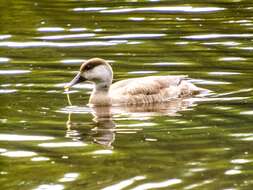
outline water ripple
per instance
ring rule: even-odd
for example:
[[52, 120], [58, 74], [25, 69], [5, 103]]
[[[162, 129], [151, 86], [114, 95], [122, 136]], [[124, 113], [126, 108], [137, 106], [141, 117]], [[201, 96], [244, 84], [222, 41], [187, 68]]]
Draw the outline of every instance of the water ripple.
[[102, 190], [120, 190], [127, 187], [128, 186], [132, 185], [134, 182], [145, 179], [147, 178], [144, 176], [138, 176], [128, 179], [122, 181], [116, 184], [103, 188]]
[[108, 8], [105, 7], [90, 7], [86, 8], [74, 8], [73, 11], [78, 12], [93, 12], [105, 10]]
[[5, 57], [0, 57], [0, 63], [5, 63], [10, 61], [10, 59]]
[[53, 143], [53, 142], [51, 143], [43, 143], [39, 144], [40, 147], [55, 148], [71, 147], [83, 147], [88, 145], [82, 142], [57, 142]]
[[232, 84], [229, 82], [218, 81], [208, 80], [203, 80], [193, 79], [190, 81], [192, 81], [197, 84], [201, 84], [212, 85], [221, 85]]
[[41, 141], [50, 140], [54, 139], [54, 137], [42, 136], [36, 136], [26, 135], [22, 135], [6, 134], [0, 134], [0, 141]]
[[75, 64], [84, 62], [86, 60], [80, 59], [63, 59], [65, 60], [61, 60], [60, 62], [66, 64]]
[[236, 133], [234, 134], [230, 134], [230, 136], [238, 138], [238, 140], [247, 141], [253, 141], [253, 134], [251, 133]]
[[7, 94], [17, 92], [17, 90], [13, 89], [0, 89], [0, 94]]
[[87, 38], [95, 36], [96, 35], [92, 33], [88, 33], [86, 34], [76, 34], [62, 35], [46, 36], [40, 37], [36, 37], [36, 39], [49, 40], [53, 40], [66, 39], [81, 38]]
[[94, 151], [90, 154], [101, 155], [107, 154], [111, 154], [114, 152], [111, 150], [96, 150], [98, 151]]
[[64, 113], [68, 113], [66, 114], [73, 113], [91, 113], [92, 110], [90, 109], [92, 108], [86, 107], [70, 106], [63, 108], [55, 112]]
[[225, 175], [233, 175], [240, 174], [243, 172], [241, 170], [235, 169], [230, 169], [232, 170], [227, 170], [225, 173]]
[[9, 151], [5, 152], [0, 154], [0, 155], [10, 157], [31, 157], [37, 155], [35, 152], [27, 151]]
[[240, 114], [245, 115], [253, 115], [253, 110], [251, 111], [246, 111], [240, 112]]
[[88, 29], [86, 28], [71, 28], [67, 29], [59, 27], [41, 27], [37, 29], [37, 31], [42, 32], [60, 32], [65, 31], [76, 32], [80, 32], [85, 31]]
[[28, 70], [0, 70], [0, 75], [9, 75], [24, 74], [29, 73], [32, 71]]
[[180, 179], [171, 179], [161, 182], [156, 182], [143, 184], [136, 187], [131, 190], [145, 190], [159, 188], [163, 188], [174, 185], [181, 183], [183, 181]]
[[253, 37], [253, 34], [202, 34], [198, 35], [195, 35], [185, 36], [181, 38], [188, 39], [200, 39], [198, 40], [206, 39], [210, 39], [225, 38], [249, 38]]
[[221, 76], [228, 75], [239, 75], [242, 73], [236, 72], [210, 72], [207, 74], [212, 75], [220, 76], [219, 75]]
[[68, 182], [75, 181], [79, 176], [79, 174], [77, 173], [66, 173], [63, 178], [59, 179], [59, 182]]
[[217, 102], [232, 101], [240, 101], [249, 99], [249, 97], [236, 97], [220, 98], [221, 97], [217, 98], [213, 98], [215, 97], [209, 98], [204, 98], [200, 97], [202, 98], [191, 98], [195, 100], [195, 101], [202, 102], [210, 102], [214, 101]]
[[86, 31], [88, 29], [84, 28], [70, 28], [69, 31], [72, 32], [79, 32]]
[[94, 46], [111, 46], [120, 44], [125, 43], [127, 43], [127, 41], [117, 41], [113, 40], [115, 41], [101, 41], [83, 42], [45, 42], [46, 41], [39, 42], [35, 41], [27, 42], [12, 42], [14, 41], [6, 42], [0, 42], [0, 47], [4, 47], [19, 48], [39, 47], [75, 47]]
[[219, 61], [244, 61], [247, 59], [240, 57], [222, 57], [224, 58], [219, 58]]
[[0, 35], [0, 40], [8, 39], [12, 37], [12, 35]]
[[63, 31], [66, 29], [59, 27], [41, 27], [37, 29], [37, 31], [42, 32], [58, 32]]
[[129, 18], [128, 19], [128, 20], [137, 21], [144, 21], [146, 19], [143, 17], [131, 17]]
[[106, 10], [102, 10], [99, 12], [104, 13], [121, 13], [138, 12], [158, 12], [162, 13], [177, 12], [189, 12], [193, 13], [214, 12], [225, 10], [225, 8], [217, 7], [201, 7], [183, 6], [174, 6], [176, 7], [171, 6], [169, 7], [153, 7], [135, 8], [122, 8]]
[[64, 188], [64, 186], [60, 184], [45, 184], [41, 185], [34, 189], [35, 190], [63, 190]]
[[196, 189], [204, 185], [209, 184], [214, 182], [216, 180], [205, 180], [202, 182], [190, 185], [185, 187], [184, 190]]
[[183, 62], [155, 62], [157, 63], [152, 63], [152, 65], [163, 66], [170, 66], [185, 65], [191, 65], [191, 63]]
[[130, 71], [132, 72], [128, 72], [128, 74], [151, 74], [158, 73], [158, 71]]
[[248, 163], [253, 161], [246, 159], [234, 159], [230, 161], [232, 162], [230, 163], [237, 164], [243, 164]]
[[1, 148], [0, 149], [0, 153], [6, 152], [8, 150]]
[[238, 46], [242, 43], [240, 43], [232, 41], [222, 41], [224, 42], [221, 41], [219, 42], [206, 42], [201, 44], [206, 45], [217, 45], [230, 46], [235, 47], [233, 46]]
[[166, 34], [123, 34], [121, 35], [116, 35], [108, 36], [98, 37], [101, 39], [141, 39], [154, 38], [166, 36]]
[[34, 157], [30, 160], [36, 162], [44, 161], [48, 161], [51, 159], [47, 157], [43, 157], [41, 156], [39, 157]]
[[[81, 84], [78, 84], [73, 87], [73, 89], [93, 89], [93, 84], [85, 83]], [[61, 83], [54, 85], [55, 87], [62, 88], [62, 89], [69, 83]], [[67, 92], [69, 93], [73, 92], [71, 91]]]

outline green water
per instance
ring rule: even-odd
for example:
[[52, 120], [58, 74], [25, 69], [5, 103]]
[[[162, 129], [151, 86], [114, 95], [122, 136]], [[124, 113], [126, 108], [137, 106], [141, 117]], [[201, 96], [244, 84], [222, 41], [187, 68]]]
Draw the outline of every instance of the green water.
[[[170, 189], [187, 190], [196, 189], [221, 190], [253, 189], [253, 183], [253, 118], [253, 89], [252, 85], [253, 77], [252, 61], [253, 41], [253, 3], [249, 0], [212, 0], [203, 1], [195, 0], [147, 1], [143, 0], [109, 1], [94, 0], [86, 1], [57, 0], [53, 1], [45, 0], [36, 1], [22, 0], [1, 1], [0, 55], [0, 180], [0, 189], [23, 190], [85, 190], [101, 189], [108, 190], [130, 189], [135, 190], [158, 189]], [[161, 105], [130, 107], [98, 108], [92, 109], [86, 106], [92, 88], [91, 84], [86, 83], [76, 87], [71, 95], [73, 106], [69, 106], [62, 87], [73, 78], [82, 61], [93, 57], [99, 57], [109, 60], [113, 65], [115, 81], [135, 77], [153, 75], [172, 75], [188, 74], [197, 85], [214, 91], [211, 97], [200, 99], [192, 99], [185, 102], [172, 102]]]

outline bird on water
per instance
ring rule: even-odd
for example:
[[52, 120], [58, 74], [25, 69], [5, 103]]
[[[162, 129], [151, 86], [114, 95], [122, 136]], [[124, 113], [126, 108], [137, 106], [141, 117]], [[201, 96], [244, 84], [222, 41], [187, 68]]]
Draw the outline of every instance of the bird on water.
[[89, 99], [89, 105], [94, 106], [130, 105], [147, 104], [155, 103], [159, 103], [171, 101], [174, 99], [180, 99], [187, 98], [203, 93], [207, 92], [208, 90], [198, 87], [189, 81], [189, 79], [186, 75], [170, 76], [151, 76], [127, 79], [123, 80], [113, 83], [113, 72], [112, 68], [109, 63], [105, 60], [100, 58], [93, 58], [84, 62], [81, 66], [79, 71], [72, 81], [68, 83], [65, 87], [66, 90], [79, 83], [86, 81], [92, 82], [95, 85]]

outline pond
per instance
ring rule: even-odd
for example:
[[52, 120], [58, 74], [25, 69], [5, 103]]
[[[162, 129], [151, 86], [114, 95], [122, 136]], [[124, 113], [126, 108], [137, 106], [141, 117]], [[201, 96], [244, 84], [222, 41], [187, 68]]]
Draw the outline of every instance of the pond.
[[[253, 3], [249, 0], [209, 0], [205, 1], [193, 0], [140, 0], [110, 1], [92, 0], [86, 1], [74, 0], [44, 0], [36, 1], [22, 0], [14, 1], [2, 1], [1, 14], [0, 47], [0, 95], [1, 99], [0, 114], [0, 189], [23, 190], [47, 190], [88, 189], [118, 190], [174, 189], [182, 190], [201, 189], [214, 190], [221, 189], [226, 190], [253, 189], [253, 130], [253, 64]], [[109, 108], [90, 108], [86, 105], [93, 86], [89, 83], [84, 83], [74, 88], [70, 96], [73, 105], [69, 106], [63, 86], [72, 79], [82, 62], [93, 57], [99, 57], [108, 60], [112, 65], [114, 72], [114, 81], [130, 78], [153, 75], [187, 75], [199, 86], [212, 90], [212, 95], [206, 98], [190, 99], [185, 102], [176, 101], [165, 104], [123, 108], [119, 107], [110, 108], [110, 115], [103, 115]]]

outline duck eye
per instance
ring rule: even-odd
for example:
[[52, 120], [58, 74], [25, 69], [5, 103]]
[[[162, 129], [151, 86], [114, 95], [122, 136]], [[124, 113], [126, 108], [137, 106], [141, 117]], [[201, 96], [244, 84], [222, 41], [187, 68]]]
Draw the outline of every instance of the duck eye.
[[87, 64], [85, 68], [85, 70], [89, 70], [93, 68], [92, 67], [90, 64]]
[[84, 70], [88, 70], [90, 67], [91, 66], [87, 65], [84, 67]]

